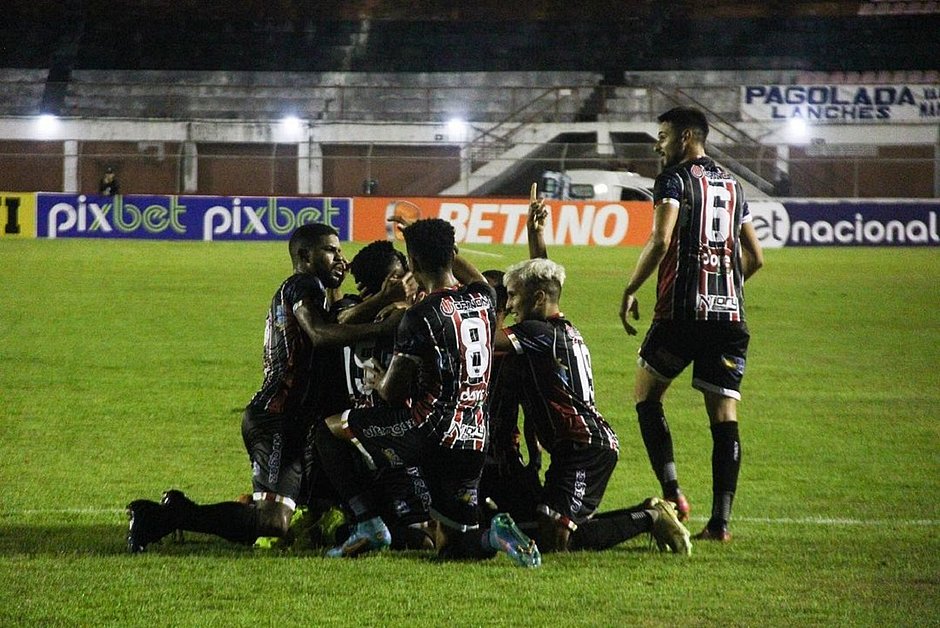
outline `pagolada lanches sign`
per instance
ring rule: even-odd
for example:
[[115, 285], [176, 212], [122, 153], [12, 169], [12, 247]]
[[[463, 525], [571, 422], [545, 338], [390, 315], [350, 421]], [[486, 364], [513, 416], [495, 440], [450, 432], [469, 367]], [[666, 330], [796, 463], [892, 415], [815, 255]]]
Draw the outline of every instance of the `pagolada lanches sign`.
[[940, 121], [940, 85], [750, 85], [741, 87], [741, 112], [743, 120], [780, 121], [799, 119], [819, 123], [929, 122], [934, 123]]

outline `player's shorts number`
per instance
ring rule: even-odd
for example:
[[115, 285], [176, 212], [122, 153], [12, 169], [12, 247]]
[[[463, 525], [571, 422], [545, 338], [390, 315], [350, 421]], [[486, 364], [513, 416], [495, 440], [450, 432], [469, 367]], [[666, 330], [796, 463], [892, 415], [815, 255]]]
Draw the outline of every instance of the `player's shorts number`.
[[460, 335], [467, 372], [470, 378], [478, 378], [483, 377], [489, 368], [490, 354], [488, 342], [488, 328], [486, 322], [479, 318], [466, 318], [460, 322]]

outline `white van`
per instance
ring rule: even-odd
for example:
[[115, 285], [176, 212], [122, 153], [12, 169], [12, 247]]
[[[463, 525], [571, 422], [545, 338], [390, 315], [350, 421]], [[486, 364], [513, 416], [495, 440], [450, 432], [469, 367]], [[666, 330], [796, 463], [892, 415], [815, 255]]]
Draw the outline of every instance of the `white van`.
[[652, 201], [654, 179], [642, 176], [634, 172], [584, 169], [575, 169], [562, 172], [547, 171], [542, 174], [540, 186], [540, 197], [567, 200], [609, 200], [614, 201], [627, 200]]

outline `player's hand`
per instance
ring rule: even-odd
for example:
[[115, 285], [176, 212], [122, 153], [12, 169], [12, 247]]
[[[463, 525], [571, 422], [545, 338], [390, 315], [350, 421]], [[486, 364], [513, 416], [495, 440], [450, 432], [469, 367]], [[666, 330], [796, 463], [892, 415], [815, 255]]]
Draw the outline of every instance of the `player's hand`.
[[533, 182], [530, 189], [530, 200], [527, 219], [527, 228], [531, 231], [543, 231], [548, 211], [545, 205], [545, 199], [538, 199], [537, 183]]
[[383, 332], [390, 333], [394, 333], [398, 326], [405, 312], [409, 307], [407, 303], [399, 301], [385, 306], [376, 316], [375, 321], [381, 324]]
[[399, 229], [404, 229], [406, 228], [415, 222], [415, 220], [407, 218], [403, 216], [395, 214], [389, 217], [387, 221], [398, 225]]
[[620, 318], [627, 335], [637, 335], [637, 329], [630, 324], [627, 317], [632, 317], [633, 320], [639, 320], [639, 313], [638, 302], [634, 294], [630, 293], [625, 290], [623, 296], [620, 311]]
[[404, 301], [412, 301], [417, 290], [417, 284], [411, 272], [409, 272], [404, 275], [388, 275], [384, 281], [380, 292], [384, 302], [389, 303]]
[[372, 392], [375, 388], [376, 384], [384, 377], [386, 371], [380, 363], [373, 358], [369, 358], [361, 364], [363, 370], [362, 385], [362, 392], [367, 394]]

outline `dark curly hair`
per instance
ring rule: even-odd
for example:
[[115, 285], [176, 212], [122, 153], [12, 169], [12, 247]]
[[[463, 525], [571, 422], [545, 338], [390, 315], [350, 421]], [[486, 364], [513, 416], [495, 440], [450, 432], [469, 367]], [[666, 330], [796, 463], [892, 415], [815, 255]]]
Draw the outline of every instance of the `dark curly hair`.
[[389, 267], [395, 260], [399, 261], [404, 269], [408, 269], [407, 260], [404, 254], [394, 248], [393, 244], [386, 240], [378, 240], [371, 243], [359, 251], [350, 262], [350, 271], [357, 285], [361, 285], [369, 294], [374, 294], [380, 291], [383, 283], [389, 271]]
[[453, 226], [446, 221], [438, 218], [430, 218], [416, 221], [402, 230], [408, 251], [422, 270], [432, 272], [441, 270], [452, 266], [454, 256], [455, 234]]
[[496, 309], [498, 313], [503, 312], [506, 307], [508, 299], [508, 291], [504, 284], [504, 272], [498, 269], [482, 270], [482, 275], [486, 278], [491, 287], [495, 290], [497, 297]]

